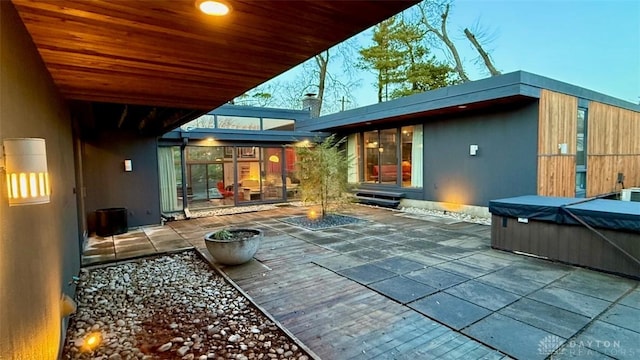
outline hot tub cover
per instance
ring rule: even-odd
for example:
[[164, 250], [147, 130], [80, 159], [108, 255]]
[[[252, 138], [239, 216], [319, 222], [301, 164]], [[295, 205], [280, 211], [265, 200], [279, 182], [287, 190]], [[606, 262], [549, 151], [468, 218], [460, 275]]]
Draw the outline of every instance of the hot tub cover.
[[562, 197], [551, 197], [531, 195], [523, 196], [495, 200], [491, 200], [489, 204], [489, 210], [493, 215], [516, 218], [524, 218], [543, 221], [561, 222], [563, 214], [561, 211], [562, 206], [580, 201], [581, 199]]
[[592, 199], [528, 195], [524, 196], [494, 200], [490, 201], [489, 210], [493, 215], [516, 218], [525, 218], [534, 220], [554, 222], [560, 224], [580, 224], [569, 213], [573, 214], [591, 226], [599, 228], [640, 232], [640, 203], [614, 200], [592, 198]]
[[[636, 202], [602, 199], [595, 199], [591, 201], [567, 206], [564, 208], [569, 211], [593, 227], [640, 232], [640, 203]], [[569, 217], [564, 220], [568, 223], [577, 223], [574, 218]]]

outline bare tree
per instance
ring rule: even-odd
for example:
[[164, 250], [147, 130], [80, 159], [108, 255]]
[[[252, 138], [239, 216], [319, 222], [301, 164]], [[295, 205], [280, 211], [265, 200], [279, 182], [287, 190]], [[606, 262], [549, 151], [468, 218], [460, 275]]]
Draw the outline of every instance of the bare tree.
[[491, 60], [489, 55], [483, 48], [476, 38], [476, 37], [468, 28], [464, 28], [464, 32], [466, 36], [479, 53], [483, 61], [491, 76], [496, 76], [502, 73], [496, 69]]
[[[454, 65], [454, 69], [458, 74], [462, 81], [466, 82], [470, 80], [465, 70], [464, 65], [457, 48], [455, 44], [451, 39], [447, 30], [447, 20], [448, 22], [451, 6], [451, 1], [447, 0], [440, 2], [429, 0], [425, 0], [417, 6], [420, 13], [420, 20], [429, 33], [433, 35], [443, 43], [453, 59]], [[484, 65], [492, 76], [499, 75], [500, 73], [493, 64], [489, 55], [484, 49], [474, 34], [468, 28], [464, 28], [464, 33], [482, 59]]]
[[325, 89], [326, 83], [327, 72], [329, 60], [329, 50], [325, 50], [325, 51], [319, 54], [314, 57], [318, 67], [318, 94], [317, 96], [319, 100], [319, 106], [318, 113], [321, 112]]
[[421, 21], [428, 31], [434, 35], [442, 41], [451, 53], [454, 61], [454, 69], [458, 74], [460, 78], [463, 82], [468, 82], [470, 80], [466, 73], [457, 48], [450, 38], [447, 31], [447, 23], [450, 7], [449, 3], [444, 4], [444, 10], [439, 14], [440, 18], [440, 27], [439, 29], [431, 23], [430, 18], [434, 12], [434, 8], [437, 9], [441, 7], [441, 4], [435, 4], [428, 1], [424, 1], [418, 5], [421, 16]]

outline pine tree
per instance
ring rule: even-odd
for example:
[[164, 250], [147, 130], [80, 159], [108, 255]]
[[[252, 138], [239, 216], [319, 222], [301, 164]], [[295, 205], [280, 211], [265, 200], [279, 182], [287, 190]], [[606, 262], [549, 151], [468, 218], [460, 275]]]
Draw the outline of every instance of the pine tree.
[[[361, 67], [367, 69], [376, 71], [378, 75], [378, 101], [396, 98], [450, 85], [457, 82], [454, 72], [448, 65], [438, 62], [430, 53], [425, 41], [425, 31], [416, 23], [410, 23], [395, 17], [380, 24], [374, 29], [373, 36], [374, 45], [361, 50]], [[385, 92], [383, 97], [383, 88]]]

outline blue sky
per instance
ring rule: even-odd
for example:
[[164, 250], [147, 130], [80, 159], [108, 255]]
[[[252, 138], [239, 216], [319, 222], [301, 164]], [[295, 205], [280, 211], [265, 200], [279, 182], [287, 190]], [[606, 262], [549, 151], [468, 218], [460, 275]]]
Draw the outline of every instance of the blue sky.
[[[484, 70], [472, 63], [477, 54], [461, 32], [466, 26], [473, 30], [475, 24], [480, 24], [480, 28], [491, 35], [492, 41], [484, 46], [489, 50], [497, 68], [504, 73], [522, 70], [544, 76], [592, 90], [636, 104], [640, 103], [640, 0], [455, 0], [448, 22], [449, 35], [456, 44], [467, 64], [466, 69], [472, 81], [488, 76]], [[362, 71], [357, 74], [361, 78], [360, 88], [354, 91], [357, 103], [351, 104], [347, 108], [366, 106], [377, 102], [374, 74]], [[371, 29], [354, 37], [365, 47], [371, 44]], [[298, 70], [294, 69], [277, 78], [284, 80], [291, 79]], [[438, 58], [444, 59], [442, 51], [438, 49], [431, 49]], [[340, 70], [332, 70], [334, 74]]]
[[479, 22], [495, 34], [495, 40], [490, 45], [496, 66], [504, 73], [519, 70], [524, 70], [607, 94], [634, 103], [640, 102], [640, 0], [583, 0], [543, 1], [503, 0], [483, 1], [457, 0], [451, 17], [453, 30]]

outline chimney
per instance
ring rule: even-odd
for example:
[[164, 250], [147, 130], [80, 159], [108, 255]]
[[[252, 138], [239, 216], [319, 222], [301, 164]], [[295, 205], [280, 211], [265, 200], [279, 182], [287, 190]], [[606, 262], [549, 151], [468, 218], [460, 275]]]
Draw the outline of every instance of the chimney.
[[320, 99], [317, 98], [315, 93], [307, 93], [302, 100], [303, 108], [305, 110], [309, 110], [311, 118], [315, 118], [319, 117], [320, 113]]

